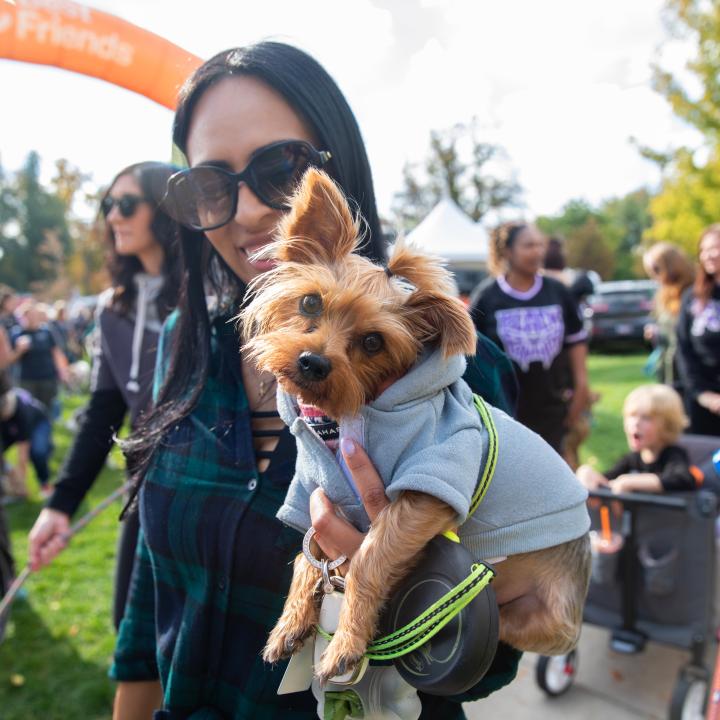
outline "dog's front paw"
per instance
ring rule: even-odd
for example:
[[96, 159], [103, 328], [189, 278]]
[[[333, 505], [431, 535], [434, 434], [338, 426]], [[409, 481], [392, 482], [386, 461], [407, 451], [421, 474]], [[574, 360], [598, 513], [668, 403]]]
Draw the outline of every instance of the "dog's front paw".
[[320, 662], [315, 668], [315, 675], [323, 686], [334, 677], [352, 671], [362, 661], [366, 646], [357, 637], [344, 638], [336, 635], [320, 658]]
[[269, 636], [262, 653], [263, 660], [268, 663], [275, 663], [281, 660], [289, 657], [300, 649], [309, 634], [309, 631], [301, 632], [291, 632], [287, 626], [278, 623]]

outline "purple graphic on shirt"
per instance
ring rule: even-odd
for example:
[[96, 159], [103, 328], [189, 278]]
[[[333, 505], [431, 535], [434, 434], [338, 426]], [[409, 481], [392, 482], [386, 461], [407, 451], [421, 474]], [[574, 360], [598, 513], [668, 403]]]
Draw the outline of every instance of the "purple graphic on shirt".
[[506, 352], [520, 367], [525, 373], [532, 362], [539, 361], [547, 370], [562, 349], [565, 332], [562, 309], [558, 304], [538, 307], [520, 307], [497, 311], [495, 315], [498, 335]]
[[715, 300], [711, 300], [703, 307], [699, 301], [695, 300], [692, 305], [691, 310], [694, 315], [691, 328], [691, 335], [698, 337], [703, 335], [707, 332], [715, 333], [720, 332], [720, 302]]

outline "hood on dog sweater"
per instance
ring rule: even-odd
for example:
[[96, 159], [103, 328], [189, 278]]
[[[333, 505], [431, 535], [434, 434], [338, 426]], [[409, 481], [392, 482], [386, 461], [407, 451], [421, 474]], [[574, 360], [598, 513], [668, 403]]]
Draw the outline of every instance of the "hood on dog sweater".
[[[462, 379], [466, 360], [460, 355], [445, 360], [439, 350], [426, 350], [407, 374], [388, 387], [377, 399], [363, 407], [357, 417], [340, 420], [340, 438], [351, 437], [366, 449], [384, 483], [391, 502], [405, 489], [433, 495], [451, 506], [457, 514], [461, 540], [478, 559], [510, 555], [552, 546], [583, 535], [590, 525], [585, 503], [587, 493], [562, 459], [540, 437], [495, 408], [489, 407], [497, 429], [499, 450], [496, 469], [484, 499], [471, 518], [467, 518], [469, 506], [487, 450], [487, 432], [474, 405], [470, 388]], [[297, 440], [296, 472], [277, 518], [304, 533], [310, 525], [309, 496], [318, 485], [351, 523], [364, 532], [370, 523], [350, 478], [343, 470], [340, 452], [333, 452], [300, 413], [297, 399], [278, 389], [278, 411]]]

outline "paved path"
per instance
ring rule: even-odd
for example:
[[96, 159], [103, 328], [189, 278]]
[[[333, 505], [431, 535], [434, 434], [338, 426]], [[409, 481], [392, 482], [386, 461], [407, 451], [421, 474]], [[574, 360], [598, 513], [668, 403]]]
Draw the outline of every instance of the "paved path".
[[[464, 705], [469, 720], [610, 720], [665, 719], [667, 715], [670, 700], [678, 671], [689, 659], [689, 653], [650, 643], [642, 654], [630, 656], [615, 653], [608, 648], [609, 631], [585, 625], [579, 647], [579, 667], [574, 685], [564, 696], [549, 699], [535, 683], [535, 668], [536, 656], [527, 653], [523, 658], [517, 678], [512, 684], [482, 701]], [[714, 666], [714, 645], [710, 653], [710, 671]]]

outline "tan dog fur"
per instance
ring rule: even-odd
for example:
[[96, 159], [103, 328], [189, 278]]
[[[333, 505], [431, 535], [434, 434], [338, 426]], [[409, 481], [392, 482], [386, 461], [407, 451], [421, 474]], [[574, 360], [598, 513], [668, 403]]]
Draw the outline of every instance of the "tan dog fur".
[[[445, 356], [475, 353], [476, 334], [470, 316], [453, 294], [451, 277], [438, 260], [399, 245], [388, 262], [389, 272], [354, 253], [361, 241], [360, 225], [337, 186], [321, 170], [309, 169], [278, 232], [278, 239], [268, 251], [279, 265], [255, 281], [252, 301], [241, 315], [248, 352], [261, 369], [273, 372], [284, 389], [336, 419], [355, 414], [363, 404], [374, 399], [384, 385], [408, 372], [424, 345], [440, 345]], [[356, 665], [375, 633], [379, 614], [390, 592], [414, 564], [429, 539], [453, 526], [456, 512], [435, 497], [407, 491], [382, 511], [347, 567], [345, 601], [338, 628], [315, 671], [322, 682]], [[557, 547], [513, 557], [500, 564], [495, 586], [500, 606], [500, 639], [516, 648], [551, 654], [566, 652], [577, 642], [588, 579], [588, 546], [586, 537]], [[263, 658], [272, 663], [295, 652], [315, 629], [318, 613], [316, 591], [319, 575], [302, 554], [296, 558], [293, 578], [285, 608], [264, 649]], [[322, 381], [308, 381], [298, 369], [298, 357], [306, 351], [324, 356], [333, 367]], [[384, 341], [381, 351], [370, 354], [364, 349], [365, 337], [378, 332]], [[308, 317], [302, 304], [307, 296], [320, 297], [322, 312]]]

